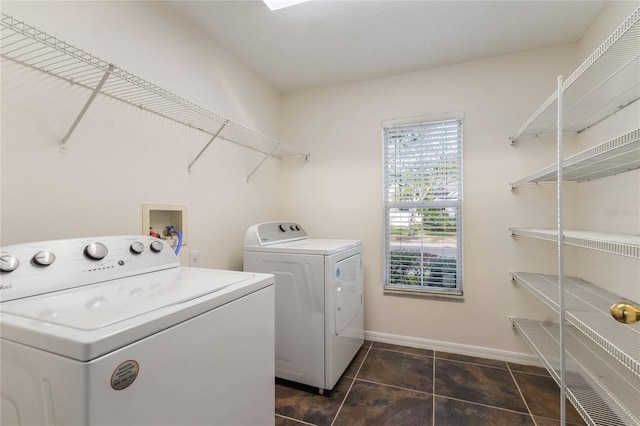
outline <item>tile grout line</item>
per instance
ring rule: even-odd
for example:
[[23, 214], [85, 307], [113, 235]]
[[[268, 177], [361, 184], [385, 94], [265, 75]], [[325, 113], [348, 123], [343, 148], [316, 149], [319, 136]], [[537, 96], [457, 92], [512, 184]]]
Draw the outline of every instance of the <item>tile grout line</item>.
[[338, 417], [341, 410], [352, 388], [355, 383], [356, 379], [357, 376], [365, 362], [368, 355], [373, 345], [373, 343], [372, 343], [367, 350], [367, 351], [362, 361], [355, 374], [354, 375], [352, 382], [343, 399], [336, 413], [334, 418], [331, 423], [331, 426], [333, 426]]
[[[390, 352], [405, 354], [409, 355], [413, 355], [427, 358], [435, 356], [433, 355], [428, 355], [410, 352], [400, 350], [383, 348], [377, 347], [373, 347], [373, 345], [370, 347], [373, 349], [385, 351]], [[436, 352], [432, 350], [431, 350], [429, 351]], [[418, 349], [422, 349], [420, 348], [415, 348]], [[423, 350], [427, 350], [429, 349], [425, 349]]]
[[[363, 359], [355, 373], [354, 372], [353, 378], [355, 379], [360, 371], [365, 362], [366, 359], [373, 346], [373, 344], [371, 344], [367, 350], [363, 358]], [[348, 377], [350, 376], [345, 376]]]
[[300, 423], [306, 425], [312, 426], [316, 426], [315, 424], [307, 422], [303, 420], [290, 417], [282, 415], [276, 413], [275, 416], [277, 417], [281, 417], [286, 419], [291, 420], [297, 423]]
[[414, 389], [389, 384], [363, 379], [357, 378], [354, 380], [359, 381], [365, 383], [374, 384], [380, 386], [387, 387], [400, 390], [411, 392], [413, 392], [425, 395], [433, 395], [428, 392]]
[[356, 380], [357, 379], [353, 378], [352, 382], [343, 399], [336, 413], [334, 418], [331, 423], [331, 426], [333, 426], [334, 425], [349, 394]]
[[367, 350], [367, 351], [364, 356], [362, 361], [355, 374], [354, 375], [354, 381], [358, 375], [368, 356], [373, 346], [373, 344], [371, 344]]
[[[370, 348], [371, 349], [381, 350], [385, 351], [418, 356], [425, 357], [432, 357], [434, 361], [438, 359], [445, 361], [456, 362], [472, 365], [480, 366], [484, 367], [488, 367], [496, 369], [506, 370], [510, 369], [507, 361], [496, 360], [487, 358], [490, 360], [498, 362], [504, 362], [506, 367], [501, 367], [494, 365], [485, 364], [476, 362], [468, 361], [436, 356], [437, 352], [456, 354], [455, 353], [442, 351], [438, 351], [434, 349], [422, 348], [413, 348], [416, 349], [427, 350], [432, 352], [432, 355], [427, 355], [411, 352], [396, 349], [392, 349], [377, 347], [374, 346], [375, 342], [374, 341]], [[540, 376], [546, 377], [549, 374], [541, 373], [534, 373], [534, 372], [518, 370], [516, 368], [516, 372]]]
[[490, 405], [462, 399], [447, 396], [441, 395], [439, 397], [468, 404], [480, 406], [497, 410], [504, 411], [517, 414], [525, 415], [529, 413], [527, 413], [503, 407], [495, 406]]
[[528, 412], [534, 424], [534, 426], [538, 426], [534, 416], [533, 415], [520, 387], [513, 373], [507, 362], [507, 368], [515, 384]]
[[[508, 364], [507, 367], [499, 367], [494, 365], [490, 365], [477, 363], [472, 362], [446, 358], [438, 357], [434, 357], [434, 359], [438, 359], [444, 361], [460, 363], [476, 366], [491, 368], [501, 370], [508, 370]], [[507, 364], [505, 361], [505, 365]]]

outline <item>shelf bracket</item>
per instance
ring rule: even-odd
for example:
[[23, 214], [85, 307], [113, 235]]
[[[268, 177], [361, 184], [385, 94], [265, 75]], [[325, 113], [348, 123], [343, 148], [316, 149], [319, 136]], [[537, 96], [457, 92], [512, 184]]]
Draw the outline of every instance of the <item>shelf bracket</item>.
[[208, 148], [211, 144], [219, 135], [228, 123], [227, 119], [216, 132], [216, 133], [212, 135], [212, 137], [202, 149], [196, 156], [192, 162], [188, 165], [188, 172], [190, 173], [193, 166], [198, 160], [201, 156]]
[[93, 91], [91, 95], [75, 120], [60, 142], [60, 152], [65, 153], [67, 150], [67, 142], [69, 138], [85, 114], [97, 95], [100, 91], [114, 68], [114, 64], [110, 64], [107, 70], [98, 84]]
[[265, 157], [251, 172], [247, 177], [247, 183], [248, 183], [253, 174], [263, 165], [268, 158], [272, 156], [272, 155], [275, 151], [280, 145], [280, 143], [279, 143], [274, 146], [274, 147]]

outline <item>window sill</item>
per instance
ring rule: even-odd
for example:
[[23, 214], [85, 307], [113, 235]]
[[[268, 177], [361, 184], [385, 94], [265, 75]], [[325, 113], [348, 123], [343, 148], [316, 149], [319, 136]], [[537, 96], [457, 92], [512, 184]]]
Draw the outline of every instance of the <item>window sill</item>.
[[406, 289], [402, 288], [385, 286], [384, 289], [384, 294], [387, 295], [403, 296], [407, 296], [414, 297], [412, 296], [422, 297], [447, 298], [462, 301], [464, 298], [463, 292], [461, 290], [457, 291], [444, 291], [426, 290]]

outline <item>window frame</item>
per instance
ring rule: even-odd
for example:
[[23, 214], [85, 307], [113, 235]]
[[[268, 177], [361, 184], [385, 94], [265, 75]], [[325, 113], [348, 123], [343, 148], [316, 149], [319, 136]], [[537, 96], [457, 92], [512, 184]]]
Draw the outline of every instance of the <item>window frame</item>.
[[[394, 294], [447, 297], [459, 299], [463, 297], [464, 267], [463, 197], [464, 184], [463, 169], [464, 125], [464, 113], [460, 112], [447, 113], [382, 121], [382, 178], [384, 227], [383, 232], [383, 276], [384, 294]], [[460, 128], [459, 135], [457, 174], [459, 180], [458, 189], [459, 187], [458, 199], [454, 201], [426, 201], [420, 202], [410, 201], [405, 203], [390, 201], [389, 174], [388, 167], [390, 160], [387, 147], [388, 143], [386, 134], [388, 129], [406, 126], [432, 126], [437, 123], [457, 121]], [[402, 285], [390, 283], [390, 276], [391, 238], [391, 209], [400, 209], [403, 204], [410, 208], [425, 208], [452, 207], [457, 208], [456, 221], [456, 288], [451, 288], [408, 284]], [[421, 247], [419, 252], [421, 255], [425, 253]]]

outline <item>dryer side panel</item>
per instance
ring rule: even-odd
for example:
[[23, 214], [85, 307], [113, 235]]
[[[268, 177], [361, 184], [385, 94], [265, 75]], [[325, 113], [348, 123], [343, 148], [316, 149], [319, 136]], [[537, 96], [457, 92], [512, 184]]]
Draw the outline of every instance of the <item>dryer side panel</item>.
[[244, 257], [244, 271], [270, 273], [275, 276], [275, 359], [276, 377], [324, 389], [325, 385], [324, 335], [325, 323], [324, 256], [246, 251]]

